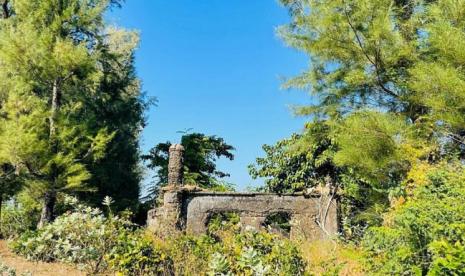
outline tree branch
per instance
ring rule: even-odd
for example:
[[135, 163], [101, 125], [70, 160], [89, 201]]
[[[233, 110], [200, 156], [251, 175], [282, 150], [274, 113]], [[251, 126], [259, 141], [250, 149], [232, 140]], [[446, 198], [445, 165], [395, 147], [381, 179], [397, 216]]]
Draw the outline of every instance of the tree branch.
[[[380, 59], [376, 58], [376, 56], [374, 61], [368, 54], [363, 46], [363, 43], [356, 29], [351, 20], [347, 10], [345, 6], [344, 7], [344, 13], [347, 19], [349, 25], [355, 36], [357, 43], [361, 50], [363, 54], [372, 65], [374, 66], [375, 70], [377, 83], [384, 92], [395, 98], [399, 97], [396, 93], [386, 87], [382, 81], [381, 78], [379, 65], [377, 61], [378, 60]], [[377, 55], [381, 55], [380, 54], [377, 50]]]

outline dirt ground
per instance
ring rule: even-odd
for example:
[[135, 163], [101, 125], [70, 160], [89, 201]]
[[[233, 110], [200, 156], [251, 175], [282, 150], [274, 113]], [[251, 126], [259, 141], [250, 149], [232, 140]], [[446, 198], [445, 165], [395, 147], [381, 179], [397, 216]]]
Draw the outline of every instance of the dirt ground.
[[4, 264], [8, 266], [16, 269], [17, 275], [21, 275], [21, 273], [26, 272], [30, 272], [34, 276], [59, 276], [63, 275], [68, 276], [85, 276], [85, 273], [63, 264], [55, 263], [33, 262], [27, 260], [21, 257], [14, 254], [8, 249], [6, 241], [0, 239], [0, 259]]

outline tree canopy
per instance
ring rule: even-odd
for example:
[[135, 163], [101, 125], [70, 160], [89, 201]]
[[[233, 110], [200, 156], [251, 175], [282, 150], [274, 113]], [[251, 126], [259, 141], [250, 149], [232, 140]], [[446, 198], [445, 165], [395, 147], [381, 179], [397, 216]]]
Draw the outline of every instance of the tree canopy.
[[[195, 185], [203, 188], [212, 189], [231, 189], [230, 185], [219, 180], [230, 175], [228, 173], [218, 170], [216, 164], [217, 159], [224, 157], [230, 160], [234, 159], [233, 151], [234, 147], [226, 143], [223, 138], [215, 136], [210, 136], [200, 133], [190, 133], [182, 136], [181, 143], [184, 147], [184, 184]], [[150, 150], [148, 155], [143, 158], [149, 162], [148, 167], [151, 169], [156, 169], [156, 181], [154, 190], [151, 191], [152, 196], [155, 196], [159, 187], [166, 185], [168, 181], [168, 170], [169, 148], [172, 143], [168, 141], [164, 143], [160, 143]]]
[[[465, 49], [463, 40], [465, 19], [463, 15], [465, 1], [393, 1], [389, 0], [325, 1], [282, 0], [283, 5], [289, 9], [292, 22], [280, 28], [278, 32], [287, 44], [308, 54], [310, 61], [310, 69], [286, 82], [285, 87], [295, 87], [310, 91], [316, 101], [314, 105], [296, 107], [297, 114], [310, 116], [315, 122], [325, 122], [330, 128], [329, 136], [336, 149], [331, 158], [338, 167], [349, 168], [374, 189], [396, 190], [415, 167], [424, 162], [435, 162], [445, 158], [462, 157], [464, 153], [464, 142], [463, 99], [465, 95], [463, 83], [465, 76], [462, 66]], [[313, 139], [308, 139], [307, 148], [313, 147]]]
[[[329, 177], [331, 185], [339, 188], [338, 193], [341, 197], [344, 236], [354, 242], [363, 240], [362, 246], [367, 250], [370, 273], [453, 274], [463, 272], [463, 230], [463, 223], [459, 222], [463, 212], [449, 204], [463, 199], [463, 188], [461, 184], [465, 147], [464, 101], [465, 97], [465, 73], [463, 66], [465, 59], [465, 0], [409, 1], [385, 0], [342, 0], [328, 1], [280, 0], [289, 11], [292, 22], [279, 28], [278, 33], [288, 45], [307, 54], [310, 62], [309, 69], [285, 83], [284, 88], [298, 88], [310, 92], [314, 100], [314, 105], [294, 107], [296, 113], [310, 118], [302, 134], [280, 141], [274, 146], [264, 146], [266, 157], [257, 159], [257, 165], [251, 167], [252, 176], [273, 177], [264, 181], [268, 189], [300, 190], [303, 183], [313, 186], [317, 175]], [[331, 165], [332, 175], [320, 174], [321, 162]]]
[[91, 0], [63, 0], [29, 1], [18, 0], [10, 2], [4, 1], [4, 14], [8, 11], [0, 23], [0, 80], [0, 105], [2, 114], [0, 124], [0, 161], [13, 165], [19, 174], [27, 176], [26, 186], [36, 198], [42, 198], [44, 204], [41, 223], [52, 220], [56, 193], [97, 191], [97, 194], [118, 195], [124, 186], [128, 201], [123, 203], [126, 207], [137, 202], [139, 190], [138, 153], [138, 135], [143, 125], [143, 110], [145, 106], [139, 91], [139, 82], [134, 74], [133, 53], [138, 41], [136, 33], [106, 26], [102, 15], [117, 1]]

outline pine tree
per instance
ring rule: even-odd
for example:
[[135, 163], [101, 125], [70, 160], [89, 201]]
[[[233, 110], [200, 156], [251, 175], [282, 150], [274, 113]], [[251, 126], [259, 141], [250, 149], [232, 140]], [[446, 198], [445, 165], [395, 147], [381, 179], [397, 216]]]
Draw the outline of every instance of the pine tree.
[[[92, 182], [92, 173], [103, 168], [98, 168], [94, 165], [107, 156], [107, 147], [118, 134], [115, 126], [107, 123], [109, 118], [104, 118], [100, 115], [102, 103], [108, 109], [120, 103], [111, 100], [111, 93], [123, 98], [122, 105], [132, 105], [127, 102], [135, 102], [140, 106], [138, 84], [132, 72], [132, 53], [135, 46], [132, 41], [114, 40], [116, 32], [107, 29], [103, 20], [103, 14], [111, 5], [111, 1], [97, 0], [52, 0], [40, 1], [16, 0], [8, 5], [11, 16], [1, 21], [0, 30], [0, 80], [1, 106], [2, 110], [0, 155], [2, 159], [14, 165], [21, 174], [27, 175], [26, 187], [43, 200], [43, 204], [40, 225], [52, 220], [57, 193], [98, 190], [99, 186]], [[122, 72], [126, 81], [116, 88], [104, 87], [108, 83], [112, 83], [110, 71], [121, 63], [125, 64], [128, 69]], [[131, 130], [129, 137], [137, 152], [137, 131]], [[135, 122], [135, 128], [140, 127], [142, 119], [140, 113]], [[132, 34], [121, 32], [127, 37], [135, 37]]]
[[436, 1], [350, 0], [322, 1], [281, 0], [291, 13], [292, 22], [279, 29], [279, 33], [289, 45], [308, 54], [311, 67], [303, 74], [290, 80], [286, 85], [310, 90], [316, 101], [315, 105], [297, 108], [297, 112], [303, 115], [310, 115], [316, 120], [328, 121], [333, 128], [333, 140], [340, 148], [334, 159], [338, 165], [352, 167], [376, 185], [386, 181], [392, 174], [403, 175], [419, 160], [437, 160], [449, 154], [464, 156], [465, 128], [464, 114], [465, 94], [465, 72], [463, 68], [465, 53], [465, 15], [465, 1], [440, 0]]

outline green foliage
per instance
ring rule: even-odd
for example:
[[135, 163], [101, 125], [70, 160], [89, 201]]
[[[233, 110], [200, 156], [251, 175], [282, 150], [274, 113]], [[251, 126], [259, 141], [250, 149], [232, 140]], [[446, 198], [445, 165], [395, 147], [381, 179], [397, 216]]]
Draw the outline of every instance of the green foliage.
[[114, 216], [109, 206], [115, 202], [110, 197], [106, 197], [102, 204], [108, 207], [108, 217], [104, 216], [101, 210], [89, 207], [78, 202], [77, 198], [67, 197], [66, 202], [71, 208], [71, 210], [57, 218], [54, 222], [36, 231], [25, 231], [11, 243], [13, 251], [35, 261], [58, 261], [75, 265], [90, 274], [114, 271], [124, 275], [161, 275], [165, 272], [169, 272], [172, 265], [170, 258], [161, 249], [154, 246], [151, 239], [140, 229], [130, 222], [128, 213], [124, 213], [120, 216]]
[[[215, 136], [209, 136], [199, 133], [184, 134], [181, 139], [181, 145], [183, 145], [185, 150], [184, 155], [184, 184], [196, 185], [201, 187], [220, 191], [231, 190], [232, 186], [219, 180], [230, 175], [216, 169], [216, 159], [224, 157], [230, 160], [234, 159], [233, 151], [234, 147], [226, 143], [223, 138]], [[169, 149], [171, 142], [165, 143], [160, 143], [150, 150], [149, 154], [142, 158], [149, 161], [148, 168], [157, 170], [155, 187], [151, 192], [153, 198], [158, 192], [158, 188], [167, 184], [168, 172]]]
[[248, 230], [242, 233], [227, 230], [220, 233], [217, 231], [217, 239], [207, 236], [195, 237], [183, 236], [175, 240], [171, 241], [170, 246], [173, 253], [173, 257], [176, 275], [195, 275], [207, 273], [209, 275], [304, 275], [305, 268], [305, 264], [299, 251], [291, 242], [276, 235]]
[[16, 238], [23, 233], [34, 230], [36, 226], [39, 219], [39, 212], [37, 209], [21, 207], [12, 205], [6, 205], [3, 209], [0, 223], [1, 223], [3, 237], [8, 239], [12, 239]]
[[140, 161], [139, 136], [141, 131], [145, 125], [144, 111], [153, 104], [154, 99], [147, 99], [139, 93], [141, 85], [135, 74], [134, 63], [134, 53], [140, 39], [136, 32], [111, 27], [106, 29], [107, 34], [105, 38], [106, 48], [101, 60], [104, 76], [100, 84], [100, 88], [102, 96], [96, 99], [90, 99], [87, 103], [94, 112], [96, 128], [105, 128], [111, 135], [111, 141], [104, 135], [101, 139], [93, 140], [99, 143], [94, 143], [102, 154], [87, 166], [92, 175], [88, 182], [90, 187], [97, 187], [97, 191], [90, 193], [82, 193], [79, 198], [95, 205], [100, 204], [100, 199], [107, 195], [115, 199], [114, 209], [121, 211], [129, 207], [134, 210], [138, 203], [142, 173]]
[[[16, 173], [24, 177], [27, 188], [44, 200], [43, 221], [52, 219], [55, 195], [60, 192], [80, 192], [97, 191], [103, 194], [103, 189], [115, 184], [114, 189], [108, 189], [104, 192], [111, 195], [118, 194], [117, 198], [124, 197], [120, 194], [124, 189], [128, 201], [120, 201], [125, 206], [137, 204], [140, 175], [138, 164], [139, 159], [138, 136], [143, 125], [143, 111], [146, 106], [140, 95], [140, 85], [134, 73], [133, 54], [138, 41], [136, 33], [117, 29], [108, 29], [103, 21], [104, 14], [111, 6], [119, 1], [91, 0], [53, 1], [34, 1], [18, 0], [9, 2], [10, 16], [2, 20], [0, 26], [0, 58], [2, 62], [0, 69], [1, 89], [0, 152], [0, 162], [13, 165]], [[92, 203], [97, 204], [96, 198], [91, 198]]]
[[122, 275], [171, 275], [169, 271], [172, 271], [172, 262], [169, 256], [161, 249], [153, 244], [153, 239], [145, 235], [140, 231], [130, 232], [124, 231], [120, 233], [116, 239], [116, 244], [110, 252], [105, 258], [108, 262], [110, 267]]
[[14, 196], [22, 187], [23, 182], [21, 178], [16, 174], [15, 169], [11, 164], [6, 163], [0, 165], [0, 204]]
[[208, 233], [213, 234], [214, 234], [220, 231], [230, 230], [235, 231], [239, 231], [240, 215], [234, 212], [224, 212], [222, 213], [216, 213], [212, 215], [211, 216], [208, 221]]
[[[282, 193], [300, 191], [317, 186], [325, 182], [325, 178], [330, 178], [335, 179], [338, 173], [338, 169], [332, 161], [332, 157], [334, 149], [329, 136], [329, 126], [322, 123], [307, 124], [306, 134], [302, 135], [293, 134], [290, 138], [279, 141], [274, 145], [264, 145], [263, 148], [267, 157], [257, 158], [256, 165], [249, 165], [249, 173], [254, 178], [265, 177], [265, 191]], [[301, 146], [311, 144], [311, 147]]]
[[463, 156], [462, 143], [465, 126], [463, 119], [464, 73], [461, 61], [465, 55], [463, 23], [461, 8], [465, 5], [463, 1], [393, 1], [389, 0], [321, 1], [281, 0], [291, 13], [291, 23], [279, 29], [279, 33], [287, 44], [308, 54], [311, 60], [311, 66], [307, 72], [289, 81], [285, 86], [309, 89], [316, 100], [315, 106], [297, 108], [297, 113], [311, 116], [318, 121], [325, 121], [333, 127], [332, 139], [339, 147], [334, 159], [339, 166], [346, 166], [357, 171], [361, 178], [377, 186], [387, 182], [398, 186], [415, 159], [437, 159], [451, 154]]
[[74, 264], [90, 273], [98, 273], [104, 271], [108, 265], [104, 257], [111, 252], [118, 243], [115, 238], [127, 231], [132, 231], [133, 226], [126, 216], [121, 217], [110, 215], [107, 219], [99, 209], [88, 207], [80, 203], [74, 198], [67, 198], [67, 202], [73, 207], [73, 211], [65, 214], [59, 217], [52, 223], [35, 232], [26, 232], [13, 242], [11, 246], [15, 252], [24, 256], [31, 260], [44, 261], [59, 261]]
[[465, 177], [463, 164], [444, 164], [432, 169], [428, 175], [427, 182], [414, 188], [411, 195], [405, 202], [386, 214], [383, 226], [371, 228], [364, 239], [363, 244], [367, 252], [367, 260], [369, 271], [383, 275], [392, 273], [396, 274], [447, 275], [460, 275], [465, 273], [465, 213], [463, 209], [465, 202]]
[[408, 168], [407, 158], [404, 155], [404, 149], [399, 146], [405, 138], [405, 131], [406, 127], [403, 120], [394, 115], [371, 111], [359, 111], [349, 115], [337, 126], [334, 134], [338, 149], [334, 156], [334, 162], [341, 167], [348, 167], [354, 169], [361, 178], [368, 180], [368, 182], [378, 188], [385, 186], [384, 188], [389, 188], [388, 184], [395, 183], [399, 183], [399, 175], [406, 172]]

